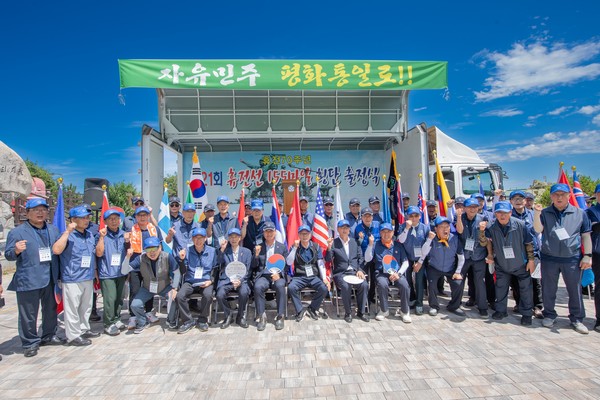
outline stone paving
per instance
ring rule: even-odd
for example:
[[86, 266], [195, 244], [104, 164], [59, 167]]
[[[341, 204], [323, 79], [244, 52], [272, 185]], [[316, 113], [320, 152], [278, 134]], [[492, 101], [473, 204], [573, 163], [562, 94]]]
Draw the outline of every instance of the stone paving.
[[[152, 326], [140, 335], [124, 334], [114, 337], [103, 335], [86, 348], [62, 347], [43, 347], [35, 358], [23, 358], [17, 331], [15, 296], [13, 292], [5, 292], [7, 306], [0, 310], [0, 397], [4, 399], [16, 398], [157, 399], [296, 399], [300, 398], [345, 399], [451, 399], [474, 398], [547, 399], [600, 399], [600, 333], [591, 331], [589, 335], [578, 334], [569, 327], [563, 287], [557, 308], [560, 317], [554, 329], [542, 328], [540, 320], [534, 320], [533, 328], [519, 326], [520, 316], [512, 314], [501, 322], [479, 319], [476, 310], [467, 311], [468, 318], [464, 320], [443, 311], [436, 317], [413, 316], [413, 324], [404, 324], [397, 318], [365, 323], [356, 319], [350, 324], [336, 317], [332, 303], [325, 304], [331, 318], [314, 321], [307, 318], [299, 323], [287, 319], [284, 330], [276, 332], [271, 322], [264, 332], [258, 332], [253, 324], [245, 330], [235, 325], [225, 330], [214, 327], [204, 334], [195, 329], [183, 335], [163, 330], [160, 325]], [[593, 301], [586, 299], [587, 327], [593, 328]], [[11, 277], [5, 275], [5, 288]], [[101, 323], [92, 326], [101, 330]]]

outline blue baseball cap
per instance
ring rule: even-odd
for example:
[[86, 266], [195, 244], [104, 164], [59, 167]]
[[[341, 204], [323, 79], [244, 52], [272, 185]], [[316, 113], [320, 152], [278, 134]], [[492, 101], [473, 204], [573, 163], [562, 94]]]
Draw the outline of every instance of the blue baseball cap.
[[224, 196], [221, 196], [217, 197], [217, 204], [221, 202], [222, 201], [227, 202], [225, 203], [230, 203], [228, 196], [222, 195]]
[[435, 218], [434, 222], [434, 226], [436, 227], [444, 223], [446, 223], [450, 224], [451, 222], [448, 218], [441, 216], [439, 216]]
[[305, 196], [300, 196], [299, 199], [299, 201], [307, 201], [308, 203], [308, 198]]
[[182, 211], [196, 211], [195, 204], [193, 203], [185, 203], [182, 209]]
[[481, 193], [475, 193], [471, 195], [471, 198], [480, 199], [486, 200], [485, 199], [484, 195], [481, 194]]
[[349, 204], [350, 206], [358, 204], [359, 206], [360, 204], [360, 200], [357, 198], [351, 198], [349, 202]]
[[194, 228], [192, 231], [192, 237], [198, 236], [198, 235], [206, 237], [207, 235], [206, 230], [203, 228]]
[[275, 224], [271, 221], [266, 221], [263, 226], [263, 231], [270, 230], [276, 230]]
[[456, 197], [455, 200], [455, 205], [459, 205], [460, 204], [464, 205], [466, 199], [463, 197]]
[[387, 230], [393, 231], [393, 228], [391, 224], [389, 223], [382, 223], [380, 227], [380, 231]]
[[367, 214], [373, 215], [374, 214], [372, 209], [370, 207], [366, 207], [362, 209], [361, 212], [362, 215]]
[[561, 191], [566, 193], [570, 193], [570, 190], [568, 185], [563, 183], [557, 183], [553, 185], [552, 185], [550, 190], [550, 194], [552, 194], [556, 192]]
[[171, 196], [169, 199], [169, 203], [176, 203], [181, 204], [181, 201], [179, 197], [175, 196]]
[[301, 225], [298, 229], [298, 233], [303, 232], [301, 231], [306, 231], [310, 232], [311, 230], [309, 226], [305, 224], [303, 225]]
[[426, 206], [428, 206], [426, 207], [433, 206], [437, 207], [438, 204], [437, 201], [433, 200], [429, 200], [426, 202]]
[[500, 212], [511, 213], [512, 211], [512, 205], [507, 201], [498, 201], [494, 206], [494, 212]]
[[213, 211], [215, 211], [215, 206], [213, 204], [209, 203], [207, 204], [206, 204], [204, 208], [204, 212]]
[[410, 194], [408, 192], [404, 192], [403, 194], [402, 192], [402, 199], [408, 198], [409, 200], [410, 198]]
[[134, 216], [136, 216], [141, 213], [145, 213], [150, 214], [150, 212], [148, 208], [144, 206], [141, 206], [137, 208], [134, 213]]
[[525, 198], [528, 199], [535, 199], [535, 198], [534, 194], [530, 192], [526, 192], [525, 194]]
[[160, 241], [157, 237], [149, 237], [145, 239], [143, 243], [143, 248], [145, 249], [153, 247], [159, 247], [161, 242]]
[[76, 206], [79, 207], [83, 207], [87, 209], [91, 214], [92, 210], [92, 209], [90, 205], [86, 203], [82, 203]]
[[526, 196], [525, 192], [521, 191], [522, 190], [518, 190], [510, 193], [509, 198], [511, 201], [514, 197], [518, 196], [522, 196], [524, 199]]
[[86, 208], [82, 206], [72, 208], [69, 212], [69, 217], [72, 218], [80, 218], [91, 215], [91, 212]]
[[417, 214], [421, 215], [421, 212], [419, 208], [415, 206], [410, 206], [407, 208], [406, 215], [410, 215]]
[[368, 201], [370, 203], [368, 204], [379, 203], [380, 201], [380, 200], [377, 196], [373, 196], [371, 197], [370, 197]]
[[134, 203], [139, 202], [145, 203], [144, 199], [142, 198], [144, 197], [136, 196], [134, 198], [133, 196], [131, 200], [132, 204], [136, 204]]
[[475, 206], [479, 207], [479, 201], [475, 198], [469, 198], [464, 201], [464, 206], [466, 207]]
[[600, 184], [598, 184], [595, 188], [594, 194], [597, 193], [599, 193], [600, 191]]
[[228, 236], [234, 234], [241, 236], [241, 232], [240, 229], [233, 227], [235, 228], [231, 228], [228, 232]]
[[262, 200], [258, 199], [254, 199], [256, 200], [252, 200], [251, 205], [252, 210], [262, 210], [264, 209], [264, 205]]
[[350, 227], [350, 224], [348, 220], [347, 219], [343, 219], [337, 222], [337, 227], [341, 227], [346, 226]]
[[103, 217], [104, 220], [108, 219], [111, 215], [119, 215], [119, 217], [121, 217], [121, 213], [118, 210], [114, 209], [108, 209], [108, 210], [104, 212]]
[[324, 205], [330, 204], [333, 205], [334, 203], [333, 199], [330, 197], [324, 197], [323, 200]]
[[25, 208], [28, 209], [34, 208], [38, 206], [44, 206], [49, 209], [49, 206], [46, 201], [45, 199], [36, 197], [28, 200], [27, 200]]

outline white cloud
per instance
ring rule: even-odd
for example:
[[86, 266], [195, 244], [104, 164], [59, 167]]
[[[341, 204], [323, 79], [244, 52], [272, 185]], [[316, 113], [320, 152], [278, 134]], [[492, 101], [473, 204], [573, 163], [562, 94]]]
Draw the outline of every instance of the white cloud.
[[490, 63], [494, 66], [491, 74], [484, 82], [484, 90], [474, 92], [477, 101], [488, 101], [500, 98], [526, 93], [547, 93], [553, 86], [573, 84], [577, 81], [594, 79], [600, 75], [600, 63], [585, 63], [600, 54], [600, 40], [592, 40], [579, 44], [556, 43], [551, 45], [546, 44], [538, 38], [537, 41], [531, 44], [516, 43], [505, 53], [484, 50], [475, 55], [474, 58], [484, 58], [477, 64], [484, 67]]
[[[517, 146], [512, 145], [507, 146], [505, 142], [497, 145], [481, 149], [477, 149], [477, 152], [486, 155], [486, 161], [491, 162], [516, 161], [521, 161], [537, 157], [552, 157], [560, 155], [562, 156], [576, 154], [596, 154], [600, 153], [600, 130], [588, 130], [586, 131], [562, 133], [564, 132], [550, 132], [540, 136], [522, 142]], [[597, 122], [600, 124], [600, 115]]]
[[592, 120], [592, 121], [595, 125], [599, 125], [600, 127], [600, 114], [598, 115], [596, 115]]
[[479, 116], [486, 117], [490, 116], [501, 117], [509, 117], [523, 114], [523, 111], [513, 108], [509, 108], [511, 109], [503, 109], [493, 110], [486, 112], [483, 113]]
[[596, 114], [594, 113], [600, 112], [600, 105], [593, 106], [589, 105], [591, 106], [583, 106], [576, 112], [582, 114], [587, 115]]
[[557, 108], [547, 113], [548, 115], [555, 116], [559, 115], [569, 110], [571, 107], [566, 106], [562, 106], [562, 107]]
[[422, 111], [427, 109], [426, 105], [425, 107], [421, 107], [417, 108], [414, 109], [415, 112]]

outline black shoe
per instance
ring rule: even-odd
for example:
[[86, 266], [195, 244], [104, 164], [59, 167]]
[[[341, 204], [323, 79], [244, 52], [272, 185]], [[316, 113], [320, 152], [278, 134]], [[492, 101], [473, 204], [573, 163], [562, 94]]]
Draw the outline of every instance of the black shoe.
[[359, 319], [365, 322], [370, 322], [370, 316], [367, 314], [358, 313], [357, 316]]
[[456, 309], [448, 309], [448, 311], [456, 315], [461, 317], [465, 317], [466, 315], [466, 314], [462, 309], [458, 308]]
[[470, 307], [472, 307], [476, 305], [475, 300], [471, 299], [469, 299], [465, 304], [465, 306]]
[[300, 312], [295, 315], [295, 318], [296, 322], [301, 322], [305, 315], [307, 311], [306, 309], [302, 309]]
[[517, 305], [516, 304], [513, 308], [513, 313], [520, 314], [521, 314], [519, 310], [519, 306]]
[[66, 342], [66, 340], [61, 338], [56, 335], [53, 335], [52, 337], [48, 339], [44, 339], [40, 342], [40, 346], [47, 346], [64, 345]]
[[248, 328], [249, 325], [248, 324], [247, 320], [244, 313], [243, 315], [242, 313], [241, 317], [240, 317], [236, 319], [236, 323], [241, 327], [244, 328]]
[[532, 316], [522, 316], [521, 319], [521, 325], [528, 326], [532, 325]]
[[178, 331], [179, 328], [178, 327], [176, 323], [171, 323], [167, 321], [166, 324], [167, 330], [172, 331]]
[[96, 322], [101, 321], [102, 317], [101, 317], [95, 312], [94, 312], [90, 314], [89, 321]]
[[497, 311], [493, 313], [492, 318], [492, 319], [497, 320], [501, 320], [509, 315], [505, 312], [501, 312]]
[[352, 315], [350, 314], [345, 314], [344, 319], [347, 323], [351, 323], [352, 321]]
[[282, 330], [284, 327], [284, 316], [282, 315], [278, 315], [276, 318], [274, 323], [276, 330]]
[[91, 340], [80, 337], [78, 337], [68, 342], [69, 347], [70, 346], [87, 346], [92, 344]]
[[27, 358], [36, 356], [38, 353], [39, 347], [37, 346], [33, 346], [24, 350], [24, 357], [28, 357]]
[[488, 318], [489, 315], [487, 310], [479, 310], [479, 316], [482, 318]]
[[309, 306], [307, 309], [307, 312], [310, 318], [314, 320], [318, 320], [318, 315], [316, 311], [314, 310]]
[[257, 330], [260, 331], [264, 331], [266, 328], [266, 318], [264, 314], [262, 315], [261, 315], [257, 323]]
[[328, 319], [329, 317], [328, 313], [327, 312], [323, 310], [323, 311], [317, 314], [318, 316], [320, 313], [320, 317], [323, 319]]
[[195, 325], [195, 321], [193, 319], [186, 322], [182, 325], [179, 328], [177, 332], [178, 334], [182, 334], [186, 333], [192, 329]]
[[99, 337], [101, 334], [101, 332], [97, 332], [89, 330], [82, 334], [81, 337], [86, 339], [95, 338]]
[[222, 329], [227, 329], [233, 322], [233, 315], [231, 314], [229, 314], [222, 323], [220, 327]]
[[204, 322], [201, 322], [197, 324], [198, 329], [202, 332], [204, 332], [208, 331], [209, 327], [208, 323]]

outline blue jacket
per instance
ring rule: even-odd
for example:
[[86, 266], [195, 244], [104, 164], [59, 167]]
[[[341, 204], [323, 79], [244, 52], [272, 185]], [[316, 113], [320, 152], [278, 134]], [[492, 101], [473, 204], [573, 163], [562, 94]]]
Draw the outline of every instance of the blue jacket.
[[[96, 245], [96, 240], [90, 231], [86, 229], [83, 233], [75, 230], [69, 234], [67, 245], [64, 250], [60, 255], [60, 277], [63, 283], [76, 283], [94, 279], [96, 266], [96, 257], [95, 253]], [[83, 256], [90, 256], [90, 264], [88, 268], [82, 267]]]
[[[60, 235], [56, 227], [47, 223], [45, 229], [39, 230], [33, 227], [29, 222], [25, 222], [10, 231], [7, 237], [5, 252], [5, 258], [9, 261], [16, 261], [16, 270], [8, 289], [19, 292], [40, 289], [45, 287], [51, 282], [57, 282], [59, 271], [59, 261], [58, 256], [52, 254], [51, 261], [40, 263], [39, 256], [39, 248], [47, 246], [50, 250]], [[27, 240], [27, 246], [25, 250], [18, 255], [15, 254], [15, 244], [22, 240]]]
[[[121, 272], [121, 265], [124, 259], [126, 252], [124, 240], [124, 232], [121, 228], [118, 231], [114, 232], [107, 228], [107, 233], [103, 240], [104, 240], [104, 253], [102, 257], [98, 257], [98, 271], [99, 279], [112, 279], [124, 276]], [[118, 265], [112, 265], [113, 255], [120, 255], [120, 260]], [[96, 242], [97, 244], [98, 239], [97, 237]]]
[[[228, 245], [223, 253], [219, 251], [218, 258], [218, 263], [222, 265], [222, 269], [219, 280], [219, 286], [230, 283], [230, 279], [226, 276], [225, 269], [228, 264], [234, 261], [233, 253], [230, 245]], [[250, 277], [250, 272], [252, 260], [252, 254], [250, 250], [240, 245], [238, 248], [238, 261], [243, 263], [246, 267], [246, 275], [240, 280], [244, 283], [248, 284]]]
[[[402, 243], [404, 249], [407, 256], [410, 261], [416, 261], [420, 258], [415, 256], [414, 251], [414, 247], [422, 247], [426, 240], [430, 232], [430, 226], [422, 223], [419, 223], [416, 228], [412, 226], [404, 243]], [[400, 226], [400, 232], [402, 232], [407, 228], [405, 223]]]
[[200, 227], [200, 223], [193, 221], [189, 224], [182, 219], [174, 223], [173, 227], [175, 231], [173, 238], [173, 249], [172, 253], [176, 258], [181, 249], [186, 249], [186, 253], [188, 248], [189, 247], [193, 246], [191, 233], [194, 228]]
[[[363, 254], [363, 256], [368, 246], [369, 237], [371, 233], [374, 237], [374, 242], [377, 242], [380, 238], [380, 223], [376, 221], [372, 221], [371, 226], [367, 228], [362, 221], [355, 227], [354, 235], [351, 234], [355, 239], [360, 246]], [[362, 242], [360, 239], [360, 232], [365, 233]]]
[[448, 240], [448, 247], [441, 243], [439, 241], [437, 237], [434, 238], [431, 245], [431, 249], [428, 255], [429, 261], [429, 265], [433, 268], [444, 273], [452, 273], [456, 270], [457, 264], [456, 254], [463, 254], [463, 248], [458, 236], [451, 233]]
[[[184, 282], [188, 282], [194, 286], [212, 279], [212, 271], [217, 265], [217, 257], [215, 249], [205, 244], [203, 250], [200, 254], [192, 244], [186, 251], [186, 256], [183, 262], [184, 262], [186, 269], [184, 277]], [[202, 269], [202, 278], [196, 279], [195, 274], [196, 270], [200, 268]]]

